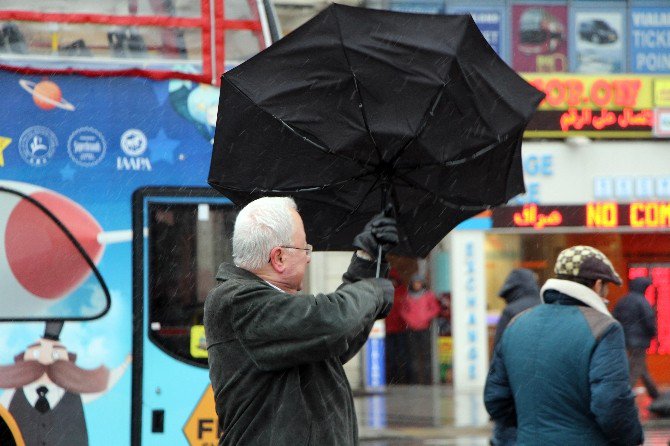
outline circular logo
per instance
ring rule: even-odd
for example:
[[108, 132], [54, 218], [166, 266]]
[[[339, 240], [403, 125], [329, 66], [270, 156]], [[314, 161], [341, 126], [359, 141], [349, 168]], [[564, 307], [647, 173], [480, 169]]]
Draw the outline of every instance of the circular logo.
[[97, 130], [91, 127], [83, 127], [74, 131], [69, 137], [67, 145], [68, 154], [73, 161], [77, 164], [84, 167], [91, 167], [100, 163], [104, 157], [106, 152], [106, 142], [103, 135]]
[[47, 164], [54, 154], [58, 143], [56, 135], [48, 128], [41, 126], [34, 126], [25, 130], [20, 137], [19, 142], [19, 153], [26, 163], [34, 167], [41, 167]]
[[145, 134], [141, 130], [135, 129], [129, 129], [122, 134], [120, 142], [121, 149], [129, 156], [137, 157], [143, 154], [147, 148], [147, 139]]

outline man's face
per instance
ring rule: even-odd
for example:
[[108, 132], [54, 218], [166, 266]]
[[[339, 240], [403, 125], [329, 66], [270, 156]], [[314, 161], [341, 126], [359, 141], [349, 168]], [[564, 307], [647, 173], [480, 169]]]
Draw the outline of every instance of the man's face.
[[[285, 249], [285, 253], [287, 261], [287, 266], [284, 275], [284, 279], [291, 288], [300, 291], [303, 287], [303, 281], [307, 266], [310, 261], [310, 255], [305, 251], [301, 249]], [[292, 216], [294, 223], [294, 229], [291, 240], [294, 247], [303, 248], [307, 246], [306, 236], [302, 219], [296, 210], [292, 210]]]
[[60, 360], [69, 360], [66, 348], [60, 342], [42, 338], [39, 340], [37, 344], [32, 345], [27, 348], [24, 354], [24, 361], [37, 361], [44, 365], [48, 365]]

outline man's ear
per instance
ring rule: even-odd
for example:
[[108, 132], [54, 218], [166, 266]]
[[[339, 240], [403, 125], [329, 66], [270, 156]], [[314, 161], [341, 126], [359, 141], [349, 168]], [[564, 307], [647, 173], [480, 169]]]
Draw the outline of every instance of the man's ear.
[[600, 296], [601, 294], [602, 289], [604, 285], [603, 280], [598, 278], [594, 284], [593, 290]]
[[270, 255], [270, 263], [272, 267], [276, 272], [281, 273], [285, 270], [285, 256], [283, 251], [281, 247], [276, 247], [271, 250]]

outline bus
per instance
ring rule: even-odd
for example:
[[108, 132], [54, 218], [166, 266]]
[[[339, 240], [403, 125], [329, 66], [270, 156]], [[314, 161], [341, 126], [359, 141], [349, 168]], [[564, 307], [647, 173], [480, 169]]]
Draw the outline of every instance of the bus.
[[186, 0], [68, 1], [48, 0], [30, 5], [20, 1], [6, 0], [0, 13], [0, 81], [3, 104], [0, 121], [0, 358], [0, 443], [22, 445], [217, 445], [219, 435], [208, 373], [202, 314], [203, 303], [220, 262], [231, 258], [230, 238], [236, 211], [228, 200], [206, 186], [219, 97], [218, 78], [223, 71], [258, 52], [279, 38], [279, 27], [271, 4], [266, 0]]

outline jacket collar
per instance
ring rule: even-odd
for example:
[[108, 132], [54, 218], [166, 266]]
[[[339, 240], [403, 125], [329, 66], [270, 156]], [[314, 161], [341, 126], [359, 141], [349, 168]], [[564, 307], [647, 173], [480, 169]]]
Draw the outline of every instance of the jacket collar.
[[247, 270], [238, 267], [231, 263], [221, 263], [219, 267], [216, 275], [216, 279], [222, 281], [228, 280], [234, 278], [238, 279], [253, 280], [264, 282], [263, 280], [251, 272]]
[[225, 281], [234, 278], [238, 279], [258, 281], [267, 285], [283, 293], [287, 293], [285, 291], [271, 283], [261, 278], [249, 271], [229, 263], [221, 263], [216, 274], [216, 279], [220, 281]]
[[611, 316], [611, 315], [601, 297], [591, 289], [578, 283], [566, 280], [556, 279], [548, 279], [541, 290], [541, 298], [544, 303], [544, 293], [548, 290], [554, 290], [567, 295], [606, 315]]

